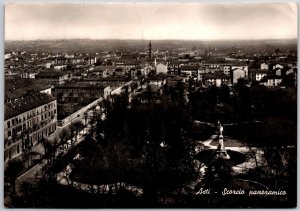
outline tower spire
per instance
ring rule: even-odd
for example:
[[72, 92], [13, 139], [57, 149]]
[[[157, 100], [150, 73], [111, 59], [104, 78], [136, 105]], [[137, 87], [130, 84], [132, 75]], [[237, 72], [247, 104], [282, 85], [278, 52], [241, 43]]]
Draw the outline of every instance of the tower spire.
[[148, 49], [148, 53], [149, 59], [152, 59], [152, 47], [151, 40], [150, 40]]

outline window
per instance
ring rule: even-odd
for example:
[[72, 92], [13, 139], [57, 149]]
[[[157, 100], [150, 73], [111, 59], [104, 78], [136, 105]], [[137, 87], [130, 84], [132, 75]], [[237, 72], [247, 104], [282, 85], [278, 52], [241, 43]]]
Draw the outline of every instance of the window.
[[17, 133], [20, 133], [22, 130], [22, 126], [21, 125], [16, 128]]
[[11, 135], [11, 131], [9, 129], [8, 133], [8, 137], [12, 136]]
[[7, 127], [10, 128], [11, 124], [10, 126], [10, 121], [7, 122]]

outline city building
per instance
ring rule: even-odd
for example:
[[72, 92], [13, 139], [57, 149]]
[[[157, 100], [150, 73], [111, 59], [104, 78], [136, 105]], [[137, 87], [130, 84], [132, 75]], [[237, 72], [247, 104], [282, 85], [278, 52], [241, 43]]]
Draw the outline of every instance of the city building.
[[5, 103], [5, 107], [4, 134], [4, 160], [7, 161], [12, 158], [19, 156], [23, 152], [27, 150], [31, 150], [31, 147], [35, 145], [40, 142], [43, 136], [48, 136], [56, 131], [57, 117], [56, 118], [57, 110], [56, 99], [52, 96], [47, 94], [33, 91], [26, 94], [9, 102]]
[[115, 66], [121, 68], [127, 73], [131, 70], [129, 69], [140, 67], [141, 63], [142, 62], [135, 60], [137, 59], [116, 59], [114, 62]]
[[43, 83], [43, 81], [35, 79], [24, 79], [20, 78], [12, 79], [8, 79], [6, 76], [5, 83], [5, 102], [11, 102], [15, 100], [16, 99], [20, 98], [24, 95], [28, 94], [30, 92], [38, 92], [47, 94], [51, 95], [51, 90], [52, 86], [47, 84]]
[[113, 74], [115, 71], [116, 67], [114, 66], [106, 66], [100, 65], [102, 66], [96, 66], [89, 72], [93, 75], [99, 76], [102, 77], [107, 77], [113, 75]]
[[180, 66], [179, 62], [178, 62], [174, 60], [172, 61], [170, 61], [168, 65], [168, 73], [175, 75], [178, 75], [180, 70]]
[[159, 86], [152, 84], [148, 84], [145, 88], [140, 91], [133, 93], [130, 100], [132, 102], [136, 101], [141, 103], [144, 104], [152, 103], [159, 104], [162, 102], [161, 94], [162, 90], [161, 90], [160, 86]]
[[248, 70], [243, 67], [233, 67], [232, 70], [232, 83], [235, 84], [238, 82], [238, 79], [243, 78], [247, 78], [248, 76]]
[[270, 75], [265, 77], [261, 80], [261, 82], [262, 84], [268, 87], [273, 87], [280, 86], [280, 85], [282, 81], [282, 77], [277, 75]]
[[262, 63], [260, 66], [260, 69], [265, 70], [269, 70], [269, 63], [264, 63], [266, 62]]
[[98, 82], [102, 84], [106, 87], [106, 86], [110, 86], [111, 90], [113, 90], [119, 87], [125, 85], [128, 81], [129, 83], [130, 79], [126, 77], [114, 76], [109, 76], [111, 77], [99, 78], [85, 78], [84, 81], [92, 82], [94, 83]]
[[23, 69], [25, 70], [21, 70], [20, 75], [19, 73], [20, 78], [35, 78], [35, 75], [38, 74], [39, 71], [35, 69]]
[[203, 79], [205, 85], [208, 86], [215, 86], [219, 87], [223, 85], [227, 85], [230, 84], [230, 77], [225, 75], [224, 73], [216, 73], [214, 74], [206, 74]]
[[54, 95], [57, 99], [57, 106], [59, 111], [58, 115], [58, 119], [61, 119], [79, 110], [83, 107], [91, 103], [96, 100], [106, 98], [110, 93], [110, 87], [98, 82], [76, 81], [71, 81], [71, 82], [55, 86], [54, 91]]
[[160, 87], [165, 84], [166, 84], [166, 77], [162, 75], [154, 75], [156, 76], [151, 76], [146, 79], [147, 83], [151, 85], [155, 85], [159, 87]]
[[53, 85], [65, 83], [67, 81], [71, 80], [72, 77], [70, 73], [60, 71], [52, 70], [53, 71], [49, 70], [51, 71], [44, 71], [39, 73], [35, 75], [35, 78], [38, 79], [46, 81], [48, 83]]
[[190, 77], [192, 77], [197, 80], [198, 78], [198, 74], [199, 66], [197, 65], [183, 65], [179, 67], [180, 71], [180, 74], [183, 75]]
[[156, 75], [157, 74], [162, 73], [167, 74], [168, 72], [168, 66], [167, 61], [157, 61], [155, 60]]
[[250, 69], [249, 72], [249, 79], [251, 79], [253, 81], [259, 81], [263, 78], [268, 75], [268, 70], [264, 69]]
[[224, 63], [215, 62], [211, 63], [201, 63], [199, 69], [201, 70], [205, 70], [205, 73], [209, 73], [222, 72], [226, 75], [228, 76], [230, 75], [230, 71], [232, 66], [232, 64], [228, 63]]

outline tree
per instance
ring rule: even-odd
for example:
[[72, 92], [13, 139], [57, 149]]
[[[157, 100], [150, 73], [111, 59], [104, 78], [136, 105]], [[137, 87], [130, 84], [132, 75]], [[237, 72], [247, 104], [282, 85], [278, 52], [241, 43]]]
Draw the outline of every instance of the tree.
[[87, 125], [88, 113], [86, 112], [84, 112], [84, 117], [85, 123], [84, 124], [86, 128]]
[[41, 142], [43, 145], [45, 152], [45, 157], [48, 161], [48, 165], [49, 164], [54, 160], [55, 156], [58, 146], [59, 146], [58, 141], [59, 140], [55, 139], [52, 141], [47, 138], [43, 137], [41, 141]]
[[44, 178], [48, 180], [49, 181], [54, 179], [54, 175], [52, 170], [51, 169], [55, 161], [57, 149], [58, 149], [59, 143], [57, 139], [55, 138], [54, 140], [50, 140], [47, 138], [43, 137], [41, 141], [45, 150], [45, 155], [44, 155], [47, 161], [47, 164], [43, 167], [44, 171]]
[[281, 85], [288, 87], [296, 87], [297, 79], [295, 73], [290, 73], [292, 74], [284, 75], [283, 77], [283, 81], [282, 79]]
[[103, 110], [104, 114], [106, 115], [111, 111], [112, 107], [112, 105], [110, 101], [106, 99], [105, 98], [102, 102], [101, 100], [101, 106], [100, 106]]
[[29, 160], [28, 161], [28, 169], [31, 164], [32, 162], [32, 147], [33, 145], [31, 141], [30, 140], [29, 133], [30, 135], [30, 129], [24, 130], [26, 129], [24, 129], [21, 134], [22, 143], [22, 147], [25, 153], [24, 154], [25, 159]]
[[136, 78], [140, 78], [142, 75], [141, 70], [137, 70], [136, 76], [138, 77]]
[[70, 129], [68, 128], [63, 128], [59, 135], [60, 140], [60, 144], [63, 145], [68, 141], [71, 137]]
[[21, 160], [17, 159], [13, 160], [10, 160], [7, 165], [7, 168], [5, 170], [5, 177], [8, 177], [9, 181], [12, 186], [13, 192], [14, 194], [16, 191], [16, 186], [15, 188], [16, 182], [16, 180], [20, 173], [22, 172], [23, 168], [23, 164]]
[[[191, 152], [194, 148], [192, 142], [189, 141], [190, 121], [189, 113], [186, 107], [179, 108], [174, 104], [170, 103], [169, 105], [154, 105], [150, 106], [140, 105], [139, 112], [136, 116], [130, 116], [133, 118], [142, 117], [142, 120], [138, 119], [134, 121], [140, 122], [139, 131], [144, 131], [144, 134], [140, 132], [138, 135], [142, 138], [134, 137], [134, 141], [142, 140], [141, 139], [145, 141], [142, 143], [144, 152], [141, 155], [143, 159], [143, 170], [139, 177], [140, 182], [143, 187], [145, 200], [152, 205], [157, 199], [159, 192], [166, 192], [181, 189], [182, 185], [193, 178], [194, 174], [194, 170], [191, 164], [193, 159], [192, 158]], [[131, 131], [135, 130], [135, 126], [129, 128]], [[132, 142], [133, 146], [140, 142]], [[140, 153], [134, 153], [137, 155]], [[135, 148], [139, 149], [140, 147]]]
[[206, 164], [205, 172], [204, 177], [201, 182], [196, 185], [195, 190], [196, 191], [197, 191], [202, 187], [206, 189], [207, 188], [213, 189], [212, 190], [212, 192], [217, 191], [219, 191], [225, 188], [230, 188], [233, 183], [232, 184], [233, 178], [233, 172], [232, 168], [229, 163], [226, 162], [226, 160], [218, 159], [214, 160], [213, 160]]
[[71, 130], [73, 135], [73, 130], [75, 133], [75, 142], [77, 142], [77, 137], [79, 132], [83, 127], [84, 126], [82, 122], [79, 120], [71, 124]]
[[264, 152], [267, 162], [271, 169], [273, 169], [277, 176], [285, 172], [288, 148], [290, 146], [295, 146], [297, 142], [297, 130], [296, 121], [294, 122], [289, 119], [277, 118], [273, 118], [265, 120], [265, 128], [264, 132], [261, 137], [263, 141], [264, 147]]

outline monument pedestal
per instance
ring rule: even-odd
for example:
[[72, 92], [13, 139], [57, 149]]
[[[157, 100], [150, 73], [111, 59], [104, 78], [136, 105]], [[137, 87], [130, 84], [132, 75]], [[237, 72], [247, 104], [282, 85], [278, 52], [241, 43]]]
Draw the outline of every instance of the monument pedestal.
[[218, 158], [223, 159], [230, 159], [230, 157], [226, 150], [217, 150], [215, 155], [216, 159], [220, 159]]
[[223, 137], [222, 131], [223, 133], [223, 128], [220, 124], [219, 142], [218, 148], [215, 155], [215, 157], [218, 159], [230, 159], [230, 157], [226, 150], [225, 149]]

